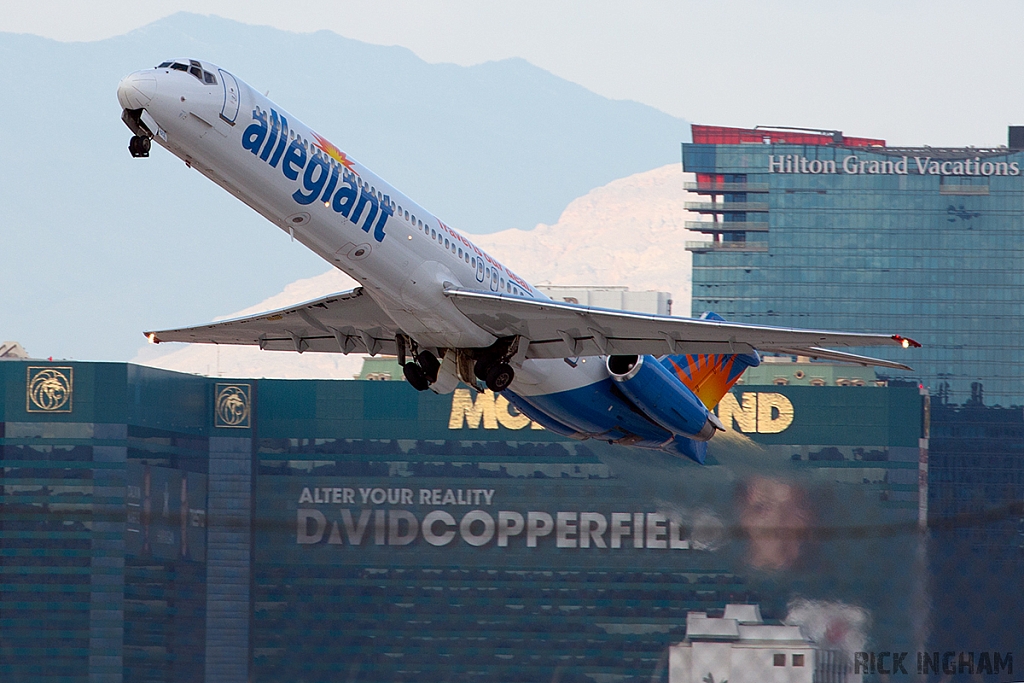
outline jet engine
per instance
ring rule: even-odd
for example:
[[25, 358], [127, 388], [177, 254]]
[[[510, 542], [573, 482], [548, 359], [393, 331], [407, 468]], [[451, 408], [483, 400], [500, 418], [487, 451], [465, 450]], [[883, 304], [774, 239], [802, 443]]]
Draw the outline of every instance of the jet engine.
[[607, 358], [607, 368], [617, 386], [633, 405], [652, 421], [674, 434], [698, 441], [706, 441], [712, 438], [717, 430], [724, 431], [724, 427], [718, 418], [669, 370], [651, 356], [623, 355], [612, 355]]

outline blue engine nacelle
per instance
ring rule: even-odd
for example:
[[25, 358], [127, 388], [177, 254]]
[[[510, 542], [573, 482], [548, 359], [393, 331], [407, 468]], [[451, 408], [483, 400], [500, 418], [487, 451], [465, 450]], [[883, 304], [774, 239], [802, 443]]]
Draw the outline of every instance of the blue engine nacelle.
[[718, 429], [724, 431], [722, 424], [682, 382], [652, 356], [622, 355], [612, 355], [607, 358], [607, 368], [617, 386], [636, 408], [658, 425], [674, 434], [698, 441], [709, 441]]

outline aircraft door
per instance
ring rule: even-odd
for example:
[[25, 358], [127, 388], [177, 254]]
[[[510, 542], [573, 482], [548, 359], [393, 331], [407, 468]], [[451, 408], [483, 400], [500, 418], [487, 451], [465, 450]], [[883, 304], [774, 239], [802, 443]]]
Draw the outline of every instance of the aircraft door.
[[490, 281], [489, 283], [491, 291], [497, 292], [499, 287], [499, 274], [496, 268], [490, 266]]
[[221, 69], [218, 69], [220, 77], [224, 90], [224, 101], [221, 114], [221, 118], [232, 126], [234, 125], [238, 114], [240, 104], [239, 97], [239, 90], [237, 82], [233, 75]]
[[482, 258], [477, 258], [476, 277], [477, 281], [481, 283], [484, 281], [484, 262]]

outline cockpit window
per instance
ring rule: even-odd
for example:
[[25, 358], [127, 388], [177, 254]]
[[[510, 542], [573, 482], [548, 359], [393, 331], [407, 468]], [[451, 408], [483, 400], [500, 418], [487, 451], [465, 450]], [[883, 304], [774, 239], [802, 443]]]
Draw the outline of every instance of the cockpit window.
[[212, 73], [204, 69], [199, 61], [190, 59], [188, 64], [172, 60], [160, 63], [156, 68], [168, 68], [189, 73], [195, 77], [201, 82], [208, 85], [216, 85], [218, 82], [216, 76]]

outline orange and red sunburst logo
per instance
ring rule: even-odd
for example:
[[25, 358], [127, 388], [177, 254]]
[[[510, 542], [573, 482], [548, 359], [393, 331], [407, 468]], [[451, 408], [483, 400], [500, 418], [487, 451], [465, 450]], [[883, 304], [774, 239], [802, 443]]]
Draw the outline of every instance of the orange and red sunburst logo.
[[316, 141], [315, 145], [330, 157], [338, 162], [347, 169], [354, 172], [353, 165], [354, 162], [343, 152], [332, 143], [315, 133], [312, 134]]

